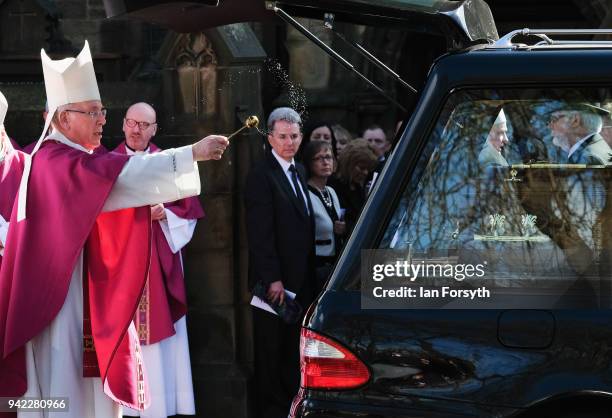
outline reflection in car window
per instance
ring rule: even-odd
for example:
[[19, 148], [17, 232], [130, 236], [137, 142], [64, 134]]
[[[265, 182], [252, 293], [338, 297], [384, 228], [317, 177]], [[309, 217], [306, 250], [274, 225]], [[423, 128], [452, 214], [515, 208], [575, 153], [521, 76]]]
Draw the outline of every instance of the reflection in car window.
[[609, 276], [607, 264], [612, 228], [612, 199], [608, 198], [612, 177], [611, 164], [612, 151], [601, 133], [602, 126], [612, 125], [607, 107], [610, 95], [608, 89], [548, 91], [534, 90], [517, 91], [474, 91], [457, 93], [448, 100], [417, 167], [394, 211], [379, 248], [408, 250], [415, 260], [445, 260], [452, 263], [488, 263], [488, 276], [500, 280], [518, 278], [580, 278], [599, 279]]

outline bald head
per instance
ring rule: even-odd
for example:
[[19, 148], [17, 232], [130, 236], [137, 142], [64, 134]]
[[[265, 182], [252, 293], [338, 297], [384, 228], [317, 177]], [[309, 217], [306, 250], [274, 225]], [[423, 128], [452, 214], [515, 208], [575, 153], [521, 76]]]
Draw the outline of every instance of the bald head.
[[123, 129], [125, 136], [126, 144], [135, 151], [142, 151], [146, 150], [152, 137], [155, 135], [157, 127], [156, 118], [156, 113], [153, 107], [148, 104], [143, 102], [133, 104], [129, 107], [124, 118]]
[[132, 114], [146, 114], [154, 119], [155, 121], [156, 113], [153, 107], [147, 103], [143, 102], [139, 102], [134, 104], [129, 107], [126, 113], [126, 117]]

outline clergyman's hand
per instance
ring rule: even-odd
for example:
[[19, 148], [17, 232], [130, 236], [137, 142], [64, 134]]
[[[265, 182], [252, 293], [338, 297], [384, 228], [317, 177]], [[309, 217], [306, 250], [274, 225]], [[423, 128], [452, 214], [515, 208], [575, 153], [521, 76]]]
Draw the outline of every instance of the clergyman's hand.
[[166, 216], [163, 204], [157, 204], [152, 206], [151, 207], [151, 217], [153, 221], [155, 221], [162, 220], [166, 218]]
[[284, 287], [282, 281], [275, 281], [270, 284], [268, 289], [267, 296], [269, 301], [273, 303], [277, 301], [279, 305], [283, 305], [285, 298], [285, 294]]
[[195, 161], [217, 160], [221, 159], [223, 153], [229, 144], [227, 137], [218, 135], [209, 135], [192, 145], [193, 157]]

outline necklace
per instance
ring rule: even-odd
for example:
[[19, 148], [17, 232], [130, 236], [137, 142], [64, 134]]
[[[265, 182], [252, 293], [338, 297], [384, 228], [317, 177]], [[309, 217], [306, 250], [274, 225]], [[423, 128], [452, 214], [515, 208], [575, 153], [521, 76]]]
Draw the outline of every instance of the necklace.
[[330, 193], [326, 185], [321, 189], [311, 182], [309, 181], [308, 186], [312, 192], [316, 194], [320, 199], [325, 207], [329, 210], [329, 209], [333, 208], [333, 201]]
[[330, 194], [326, 187], [322, 188], [324, 189], [319, 190], [319, 192], [324, 204], [327, 208], [331, 208], [333, 206], [333, 202]]

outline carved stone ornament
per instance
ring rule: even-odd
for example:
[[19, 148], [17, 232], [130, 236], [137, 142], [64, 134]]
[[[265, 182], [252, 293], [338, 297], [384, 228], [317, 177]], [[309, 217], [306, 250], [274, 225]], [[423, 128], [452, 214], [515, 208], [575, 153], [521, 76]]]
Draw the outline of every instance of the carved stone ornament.
[[203, 33], [192, 33], [183, 35], [176, 49], [175, 62], [178, 75], [178, 85], [180, 92], [180, 97], [184, 113], [194, 114], [197, 118], [215, 113], [216, 107], [217, 65], [217, 58], [211, 43]]

